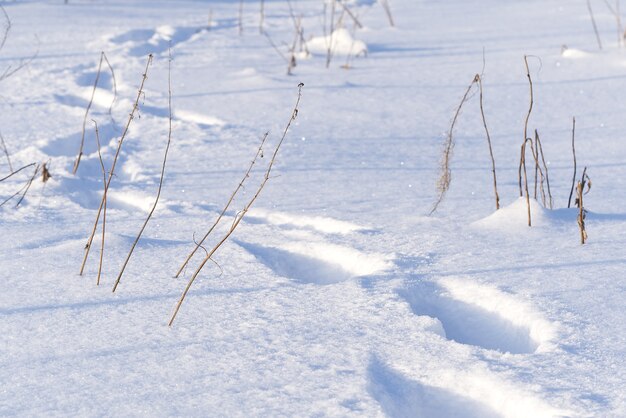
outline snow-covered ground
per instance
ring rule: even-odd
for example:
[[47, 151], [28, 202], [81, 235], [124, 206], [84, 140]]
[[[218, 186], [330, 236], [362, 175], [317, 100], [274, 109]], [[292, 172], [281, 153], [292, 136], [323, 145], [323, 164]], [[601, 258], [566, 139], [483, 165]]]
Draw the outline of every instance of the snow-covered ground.
[[[74, 0], [0, 2], [13, 23], [0, 55], [0, 74], [37, 54], [28, 65], [0, 82], [0, 128], [14, 168], [46, 161], [52, 178], [44, 184], [38, 176], [17, 209], [17, 197], [0, 207], [0, 415], [39, 416], [243, 416], [626, 417], [626, 144], [626, 48], [618, 48], [614, 17], [602, 1], [591, 2], [604, 49], [598, 49], [585, 1], [543, 0], [390, 0], [395, 26], [391, 27], [380, 2], [345, 1], [361, 28], [336, 4], [335, 36], [329, 37], [331, 3], [320, 0], [264, 1], [264, 34], [260, 34], [260, 1], [245, 0], [239, 27], [240, 1]], [[298, 114], [287, 135], [266, 186], [244, 219], [194, 283], [172, 327], [167, 325], [176, 303], [204, 252], [200, 251], [180, 278], [172, 278], [183, 260], [216, 219], [246, 171], [266, 130], [270, 132], [263, 156], [205, 247], [210, 250], [224, 235], [255, 192], [296, 103], [299, 83], [304, 83]], [[531, 201], [532, 227], [527, 226], [526, 201], [519, 198], [518, 163], [530, 96], [523, 56], [527, 55], [534, 88], [534, 104], [528, 131], [539, 130], [548, 165], [554, 210]], [[104, 188], [92, 120], [98, 121], [104, 164], [110, 167], [150, 53], [154, 58], [108, 192], [106, 240], [102, 280], [96, 287], [101, 234], [98, 229], [84, 275], [77, 274]], [[451, 189], [434, 215], [428, 215], [436, 198], [442, 148], [460, 99], [476, 73], [483, 73], [485, 115], [492, 138], [502, 209], [495, 211], [489, 155], [475, 86], [455, 125]], [[588, 244], [580, 245], [576, 208], [566, 209], [572, 178], [571, 129], [575, 115], [578, 178], [586, 165], [593, 186], [586, 196]], [[168, 131], [168, 49], [171, 44], [172, 138], [161, 198], [115, 294], [110, 289], [156, 195]], [[102, 50], [106, 53], [116, 77], [104, 65], [86, 124], [85, 151], [76, 175], [71, 174]], [[1, 202], [25, 185], [35, 169], [30, 167], [0, 183]], [[11, 172], [4, 153], [0, 153], [0, 179]], [[286, 74], [295, 37], [296, 67]], [[331, 38], [335, 42], [329, 68], [325, 48]], [[294, 22], [300, 21], [303, 43], [294, 34]]]

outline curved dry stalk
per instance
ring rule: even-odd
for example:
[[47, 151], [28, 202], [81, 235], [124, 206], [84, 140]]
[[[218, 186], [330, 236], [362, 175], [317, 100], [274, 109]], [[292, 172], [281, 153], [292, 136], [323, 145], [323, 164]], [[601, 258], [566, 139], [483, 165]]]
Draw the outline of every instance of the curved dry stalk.
[[4, 30], [4, 32], [0, 39], [0, 50], [2, 50], [5, 44], [12, 26], [11, 20], [10, 20], [9, 16], [3, 6], [0, 3], [0, 10], [2, 13], [4, 17], [6, 22], [6, 26]]
[[574, 189], [576, 178], [576, 174], [577, 166], [575, 148], [575, 130], [576, 122], [575, 117], [573, 117], [572, 134], [572, 147], [573, 159], [574, 171], [572, 180], [572, 184], [569, 197], [568, 200], [568, 208], [572, 207], [571, 206], [571, 201]]
[[0, 179], [0, 183], [1, 182], [9, 178], [23, 170], [36, 164], [37, 163], [31, 163], [22, 167], [17, 170], [12, 172], [8, 175]]
[[495, 161], [493, 153], [491, 140], [486, 121], [483, 105], [483, 94], [482, 77], [478, 74], [474, 77], [478, 84], [479, 88], [480, 109], [484, 128], [485, 129], [492, 166], [493, 182], [495, 198], [496, 206], [496, 211], [500, 208], [498, 191], [497, 190], [497, 185], [496, 170]]
[[528, 137], [523, 143], [521, 147], [520, 167], [523, 167], [524, 183], [525, 187], [527, 207], [528, 221], [528, 226], [531, 227], [531, 217], [530, 198], [529, 196], [528, 185], [526, 167], [525, 161], [526, 149], [526, 142], [530, 142], [532, 148], [532, 140]]
[[[151, 64], [153, 59], [153, 55], [149, 54], [146, 65], [134, 104], [122, 134], [119, 140], [115, 155], [112, 164], [107, 181], [106, 187], [108, 189], [114, 174], [115, 167], [120, 154], [122, 145], [129, 130], [130, 126], [135, 114], [138, 110], [139, 106], [139, 101], [143, 94], [143, 89], [146, 79], [147, 79], [148, 69]], [[83, 274], [85, 265], [88, 257], [102, 209], [104, 204], [104, 197], [103, 195], [96, 217], [92, 231], [85, 247], [85, 252], [79, 274]]]
[[0, 144], [2, 147], [8, 163], [10, 171], [13, 172], [13, 167], [10, 159], [10, 155], [4, 139], [0, 131]]
[[115, 73], [112, 66], [109, 61], [108, 58], [104, 52], [102, 52], [102, 54], [104, 58], [104, 60], [108, 67], [112, 77], [113, 89], [113, 91], [114, 95], [108, 110], [108, 111], [109, 116], [111, 120], [115, 125], [115, 120], [112, 114], [112, 110], [115, 103], [117, 99], [117, 83]]
[[248, 202], [240, 213], [236, 216], [235, 221], [221, 240], [216, 244], [199, 265], [190, 279], [177, 304], [170, 320], [168, 326], [172, 325], [189, 290], [202, 269], [212, 256], [231, 235], [259, 196], [269, 179], [276, 157], [281, 146], [293, 121], [295, 120], [298, 114], [302, 88], [305, 85], [301, 82], [298, 86], [298, 94], [296, 102], [290, 118], [283, 132], [282, 136], [275, 149], [266, 171], [263, 180], [257, 189], [255, 194]]
[[98, 271], [97, 276], [97, 280], [96, 284], [99, 285], [102, 271], [103, 259], [104, 255], [105, 243], [106, 222], [107, 202], [107, 198], [108, 186], [106, 180], [106, 171], [103, 160], [101, 152], [101, 145], [99, 137], [99, 131], [97, 123], [95, 120], [92, 120], [95, 126], [95, 134], [97, 145], [97, 150], [102, 171], [104, 191], [103, 192], [103, 209], [102, 230], [102, 234], [100, 256]]
[[[553, 199], [550, 188], [548, 168], [546, 163], [545, 156], [543, 151], [542, 142], [541, 142], [537, 131], [535, 131], [535, 146], [538, 153], [540, 153], [544, 169], [545, 178], [547, 187], [549, 207], [551, 209], [553, 209]], [[542, 194], [543, 192], [543, 180], [542, 182]], [[544, 197], [545, 200], [545, 194]], [[545, 202], [544, 205], [545, 207]]]
[[[534, 103], [534, 99], [532, 77], [531, 79], [528, 63], [527, 57], [525, 54], [524, 59], [526, 71], [526, 75], [529, 81], [530, 99], [529, 109], [525, 119], [524, 130], [524, 145], [529, 138], [528, 135], [528, 124], [533, 107]], [[522, 184], [522, 162], [520, 159], [520, 164], [518, 173], [520, 197], [524, 196], [523, 195]], [[526, 176], [525, 169], [525, 165], [524, 168], [524, 173]]]
[[[22, 196], [20, 198], [15, 206], [17, 208], [21, 204], [39, 171], [40, 167], [40, 164], [36, 164], [35, 171], [28, 181], [15, 193], [0, 203], [0, 207], [4, 206], [8, 202], [23, 192]], [[19, 169], [19, 170], [0, 180], [1, 181], [24, 169], [33, 165], [36, 163], [32, 163]]]
[[590, 0], [587, 0], [587, 6], [591, 21], [598, 45], [600, 50], [602, 50], [602, 45], [600, 37], [598, 31], [591, 4]]
[[453, 131], [457, 120], [460, 114], [463, 105], [466, 101], [473, 85], [478, 82], [479, 78], [476, 75], [467, 88], [462, 98], [462, 99], [455, 112], [447, 138], [445, 145], [441, 163], [441, 175], [436, 186], [440, 194], [428, 215], [432, 215], [437, 209], [439, 205], [443, 200], [450, 186], [451, 180], [451, 174], [450, 163], [454, 146]]
[[171, 77], [171, 51], [170, 49], [168, 65], [168, 109], [169, 113], [168, 122], [168, 135], [166, 148], [164, 154], [160, 176], [159, 184], [155, 201], [133, 244], [124, 262], [113, 287], [112, 292], [114, 292], [119, 284], [123, 274], [136, 246], [143, 233], [157, 206], [161, 194], [167, 158], [170, 147], [172, 134], [172, 100]]
[[195, 247], [185, 260], [174, 277], [178, 278], [199, 248], [203, 248], [202, 245], [219, 223], [223, 217], [238, 193], [243, 187], [246, 180], [250, 177], [250, 173], [260, 155], [262, 158], [263, 147], [270, 132], [266, 132], [263, 137], [260, 145], [255, 155], [242, 179], [231, 195], [229, 199], [213, 224], [199, 242], [197, 242]]
[[102, 64], [104, 59], [104, 52], [101, 52], [100, 59], [98, 66], [90, 99], [86, 108], [83, 122], [82, 127], [81, 139], [78, 154], [73, 167], [72, 174], [76, 174], [83, 154], [85, 136], [87, 120], [95, 95], [98, 83], [100, 77]]

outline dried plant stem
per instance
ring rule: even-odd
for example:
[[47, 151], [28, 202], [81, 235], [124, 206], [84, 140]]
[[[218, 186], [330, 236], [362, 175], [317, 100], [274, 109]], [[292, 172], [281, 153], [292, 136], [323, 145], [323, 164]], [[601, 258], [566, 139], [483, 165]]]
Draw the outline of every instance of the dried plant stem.
[[602, 45], [600, 37], [598, 31], [591, 4], [590, 0], [587, 0], [587, 6], [591, 21], [598, 45], [600, 50], [602, 50]]
[[36, 163], [30, 163], [12, 172], [8, 175], [0, 179], [0, 183], [1, 182], [9, 178], [23, 170], [34, 165], [36, 165]]
[[100, 251], [100, 255], [97, 278], [96, 285], [99, 285], [101, 276], [103, 263], [105, 244], [106, 223], [107, 201], [107, 195], [108, 187], [106, 179], [106, 171], [103, 160], [101, 152], [101, 145], [99, 137], [99, 131], [97, 123], [95, 120], [92, 120], [95, 126], [95, 132], [96, 142], [99, 160], [101, 167], [102, 174], [103, 178], [103, 185], [104, 189], [103, 194], [103, 205], [102, 228], [101, 246]]
[[[550, 188], [548, 168], [546, 162], [541, 141], [537, 131], [535, 131], [535, 146], [536, 150], [539, 154], [541, 156], [541, 160], [543, 165], [543, 170], [544, 172], [548, 195], [548, 200], [549, 208], [553, 210], [553, 199]], [[543, 180], [542, 182], [542, 194], [543, 192]], [[544, 205], [545, 207], [545, 202]]]
[[[587, 235], [585, 223], [586, 214], [586, 210], [584, 208], [583, 197], [589, 190], [591, 186], [591, 182], [586, 172], [587, 168], [585, 167], [582, 174], [581, 179], [577, 184], [576, 188], [577, 192], [577, 196], [576, 203], [579, 209], [577, 220], [580, 230], [581, 244], [585, 244], [588, 237]], [[584, 191], [587, 184], [587, 192]]]
[[467, 88], [455, 112], [445, 143], [441, 164], [441, 174], [437, 184], [437, 188], [439, 192], [438, 197], [431, 210], [428, 215], [433, 214], [437, 209], [439, 205], [443, 200], [450, 186], [451, 180], [451, 172], [450, 165], [454, 144], [453, 131], [461, 111], [463, 105], [467, 100], [470, 92], [472, 88], [477, 81], [476, 76]]
[[[139, 108], [139, 101], [143, 94], [143, 90], [146, 79], [147, 79], [148, 69], [151, 64], [153, 59], [153, 55], [149, 54], [145, 69], [142, 75], [142, 79], [140, 84], [134, 104], [122, 134], [119, 141], [106, 184], [106, 188], [108, 189], [110, 185], [123, 143], [129, 130], [132, 121]], [[90, 250], [102, 209], [103, 209], [105, 198], [103, 195], [96, 217], [92, 231], [85, 247], [85, 251], [79, 274], [82, 275]]]
[[231, 195], [229, 199], [213, 224], [199, 242], [196, 242], [196, 245], [192, 251], [187, 257], [176, 273], [175, 278], [179, 277], [191, 259], [200, 248], [204, 248], [202, 245], [219, 223], [223, 217], [238, 193], [243, 187], [246, 180], [250, 177], [250, 173], [259, 157], [263, 155], [263, 147], [269, 134], [267, 131], [263, 137], [260, 145], [255, 155], [242, 179]]
[[83, 153], [84, 143], [86, 130], [86, 126], [87, 120], [95, 95], [98, 83], [100, 77], [102, 64], [104, 59], [104, 52], [101, 52], [100, 56], [100, 60], [98, 66], [90, 99], [86, 108], [83, 122], [82, 126], [81, 143], [80, 141], [79, 151], [74, 164], [72, 173], [76, 175]]
[[395, 27], [395, 25], [391, 10], [389, 3], [389, 0], [379, 0], [379, 1], [383, 8], [387, 16], [390, 26]]
[[572, 207], [571, 206], [571, 201], [575, 185], [577, 165], [575, 147], [575, 131], [576, 123], [575, 116], [572, 121], [572, 147], [573, 159], [574, 171], [572, 180], [572, 184], [568, 201], [568, 208]]
[[282, 136], [275, 149], [264, 176], [263, 180], [257, 189], [254, 195], [245, 206], [242, 211], [237, 214], [231, 227], [220, 241], [207, 254], [193, 274], [181, 296], [176, 306], [168, 325], [172, 325], [189, 290], [200, 272], [211, 257], [231, 235], [249, 210], [260, 194], [268, 181], [277, 155], [291, 125], [298, 115], [298, 107], [300, 102], [303, 83], [298, 84], [298, 93], [297, 100], [289, 120], [283, 132]]
[[[529, 139], [528, 134], [528, 124], [533, 107], [534, 103], [534, 97], [532, 80], [529, 69], [527, 57], [525, 54], [524, 58], [526, 73], [529, 83], [530, 98], [529, 109], [525, 119], [524, 130], [524, 141], [523, 143], [525, 147], [526, 139]], [[520, 197], [524, 196], [523, 195], [522, 184], [522, 161], [520, 160], [519, 172], [518, 173], [519, 187]]]
[[356, 26], [360, 29], [364, 28], [363, 27], [363, 26], [359, 20], [351, 11], [348, 7], [348, 6], [344, 4], [343, 0], [337, 0], [338, 3], [353, 21]]
[[[40, 168], [40, 164], [36, 164], [34, 173], [24, 185], [15, 193], [0, 203], [0, 207], [4, 206], [8, 202], [18, 195], [22, 194], [21, 198], [18, 201], [15, 207], [18, 207], [22, 201], [25, 197]], [[35, 163], [33, 163], [19, 169], [19, 170], [0, 180], [1, 181], [20, 171], [25, 168], [35, 165]]]
[[167, 158], [171, 143], [172, 131], [172, 100], [171, 77], [171, 50], [169, 51], [168, 66], [168, 132], [167, 143], [164, 154], [160, 176], [159, 184], [155, 201], [144, 222], [136, 238], [133, 243], [129, 252], [124, 262], [113, 287], [112, 292], [115, 292], [119, 284], [123, 274], [136, 246], [141, 237], [157, 206], [161, 194]]
[[259, 33], [262, 34], [264, 33], [264, 21], [265, 19], [264, 2], [265, 4], [264, 0], [260, 0], [259, 22]]
[[608, 0], [604, 0], [604, 2], [607, 7], [614, 16], [616, 20], [617, 36], [617, 41], [618, 47], [623, 47], [623, 34], [624, 30], [622, 26], [621, 18], [620, 5], [620, 0], [615, 0], [615, 8], [611, 6]]
[[240, 36], [243, 34], [243, 6], [244, 0], [240, 0], [239, 2], [238, 19], [238, 32]]
[[[335, 7], [336, 0], [331, 0], [330, 16], [330, 20], [328, 30], [329, 35], [325, 37], [327, 41], [326, 68], [329, 68], [332, 59], [333, 53], [333, 40], [335, 25], [335, 11], [336, 5]], [[326, 3], [324, 6], [324, 17], [326, 21]], [[326, 33], [326, 22], [324, 22], [324, 30]]]
[[527, 207], [528, 222], [528, 226], [531, 227], [531, 217], [530, 198], [528, 188], [526, 165], [525, 159], [526, 153], [526, 142], [530, 142], [532, 148], [532, 140], [528, 137], [523, 143], [521, 147], [520, 167], [523, 167], [523, 171], [524, 185], [526, 197]]
[[4, 32], [0, 38], [0, 51], [3, 48], [7, 39], [12, 26], [12, 24], [8, 14], [2, 5], [0, 5], [0, 10], [2, 13], [4, 17], [6, 22], [6, 26], [4, 30]]
[[1, 133], [0, 134], [0, 144], [2, 147], [8, 163], [10, 172], [13, 172], [13, 167], [10, 159], [10, 155], [4, 139]]
[[105, 53], [103, 52], [102, 51], [102, 55], [104, 59], [104, 60], [108, 67], [112, 77], [113, 89], [114, 96], [109, 107], [108, 112], [110, 118], [115, 124], [115, 121], [112, 114], [112, 110], [115, 103], [117, 99], [117, 83], [115, 73], [112, 66], [109, 61]]
[[490, 135], [488, 130], [484, 111], [483, 102], [483, 91], [482, 78], [478, 73], [475, 77], [475, 81], [478, 83], [479, 89], [480, 108], [482, 120], [486, 135], [492, 165], [493, 183], [495, 197], [496, 209], [497, 211], [500, 207], [499, 200], [499, 196], [497, 188], [496, 168], [495, 163]]

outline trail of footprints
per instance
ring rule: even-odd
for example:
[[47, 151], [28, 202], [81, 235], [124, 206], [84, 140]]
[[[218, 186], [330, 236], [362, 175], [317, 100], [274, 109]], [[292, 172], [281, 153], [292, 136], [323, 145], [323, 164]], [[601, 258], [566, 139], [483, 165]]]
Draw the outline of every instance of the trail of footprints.
[[[532, 306], [494, 287], [459, 278], [450, 277], [432, 281], [420, 279], [407, 279], [406, 285], [397, 291], [397, 295], [408, 304], [415, 315], [432, 317], [440, 322], [443, 336], [449, 341], [503, 353], [526, 355], [551, 349], [556, 331], [555, 326], [542, 318]], [[388, 255], [368, 253], [350, 247], [329, 242], [339, 236], [345, 244], [351, 234], [373, 233], [371, 229], [328, 218], [298, 216], [259, 210], [251, 213], [248, 223], [263, 224], [283, 230], [277, 245], [273, 245], [236, 241], [236, 243], [276, 274], [304, 284], [329, 285], [357, 278], [365, 286], [367, 276], [382, 280], [394, 276], [393, 267], [403, 269], [401, 262]], [[394, 417], [497, 417], [503, 415], [502, 411], [496, 411], [486, 403], [440, 387], [431, 386], [405, 376], [377, 358], [373, 358], [367, 371], [368, 391], [378, 402], [386, 415]], [[550, 412], [543, 413], [540, 407], [532, 412], [544, 416], [550, 416]], [[522, 395], [517, 402], [523, 404], [525, 400]]]

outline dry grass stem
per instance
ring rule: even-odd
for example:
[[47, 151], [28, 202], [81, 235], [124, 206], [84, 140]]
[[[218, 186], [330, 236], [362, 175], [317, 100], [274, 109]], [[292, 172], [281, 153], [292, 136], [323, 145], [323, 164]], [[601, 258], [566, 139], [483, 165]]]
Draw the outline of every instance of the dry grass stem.
[[25, 184], [15, 193], [0, 203], [0, 207], [4, 206], [7, 203], [15, 197], [23, 193], [21, 197], [15, 207], [18, 207], [26, 195], [30, 187], [40, 168], [40, 164], [31, 163], [19, 169], [5, 177], [0, 180], [2, 181], [8, 178], [26, 168], [36, 165], [35, 170], [33, 174]]
[[238, 32], [240, 36], [243, 34], [243, 6], [244, 0], [240, 0], [239, 2], [238, 19]]
[[[119, 141], [106, 184], [106, 188], [108, 189], [113, 178], [115, 169], [123, 143], [129, 130], [131, 123], [138, 111], [139, 105], [139, 101], [143, 94], [144, 85], [147, 78], [149, 66], [151, 65], [154, 56], [150, 54], [147, 61], [138, 90], [137, 95], [128, 119]], [[104, 197], [103, 195], [96, 217], [92, 231], [85, 247], [85, 251], [79, 274], [82, 275], [88, 257], [102, 209], [104, 205]]]
[[618, 47], [623, 47], [624, 35], [623, 37], [624, 29], [621, 20], [620, 4], [620, 0], [615, 0], [615, 7], [611, 6], [608, 0], [604, 0], [604, 2], [607, 7], [614, 16], [616, 20], [617, 38], [617, 43]]
[[495, 197], [496, 209], [497, 211], [500, 207], [499, 200], [499, 196], [497, 188], [497, 184], [496, 171], [495, 161], [492, 148], [492, 144], [489, 132], [486, 121], [483, 104], [483, 91], [482, 78], [478, 73], [475, 77], [479, 87], [479, 98], [480, 108], [482, 120], [486, 135], [492, 166], [493, 184]]
[[576, 204], [579, 209], [577, 220], [580, 230], [581, 244], [585, 244], [588, 238], [586, 230], [585, 220], [586, 216], [586, 210], [583, 203], [583, 196], [587, 194], [591, 187], [591, 181], [589, 177], [586, 173], [587, 168], [585, 166], [580, 182], [579, 180], [576, 187], [577, 193]]
[[437, 209], [439, 205], [443, 200], [450, 186], [451, 180], [451, 170], [450, 166], [454, 144], [453, 131], [461, 111], [463, 105], [467, 100], [470, 92], [474, 84], [478, 82], [477, 77], [474, 78], [467, 88], [455, 112], [445, 143], [441, 163], [441, 174], [437, 183], [437, 187], [439, 194], [437, 199], [428, 215], [433, 214]]
[[10, 159], [10, 155], [4, 139], [1, 133], [0, 134], [0, 144], [6, 157], [9, 167], [10, 172], [13, 172], [13, 167]]
[[587, 6], [591, 21], [596, 38], [598, 45], [600, 50], [602, 50], [602, 43], [598, 31], [591, 4], [590, 0], [587, 0]]
[[101, 145], [99, 137], [99, 131], [97, 123], [95, 120], [92, 120], [95, 126], [95, 135], [98, 155], [102, 173], [103, 179], [103, 185], [104, 189], [103, 194], [103, 207], [102, 228], [102, 232], [100, 254], [96, 285], [99, 285], [101, 276], [103, 263], [105, 244], [106, 223], [107, 203], [107, 195], [108, 187], [106, 179], [106, 171], [103, 160], [101, 152]]
[[36, 163], [30, 163], [12, 172], [8, 175], [2, 178], [0, 178], [0, 182], [1, 182], [9, 178], [23, 170], [29, 167], [36, 165]]
[[264, 23], [265, 17], [264, 4], [264, 0], [260, 0], [259, 22], [259, 33], [262, 34], [264, 33]]
[[230, 228], [221, 240], [216, 244], [199, 265], [190, 279], [177, 304], [168, 325], [172, 325], [189, 290], [200, 272], [213, 255], [231, 235], [259, 196], [270, 178], [271, 171], [273, 167], [277, 155], [292, 123], [297, 118], [302, 88], [304, 86], [301, 82], [298, 86], [298, 94], [296, 103], [294, 107], [290, 118], [283, 132], [282, 136], [275, 149], [264, 176], [263, 180], [257, 189], [255, 194], [248, 202], [239, 214], [235, 218], [235, 220]]
[[526, 153], [526, 143], [530, 143], [532, 148], [532, 140], [528, 137], [523, 143], [521, 147], [520, 165], [523, 169], [524, 188], [526, 196], [527, 207], [528, 223], [529, 228], [532, 226], [531, 219], [530, 196], [529, 196], [527, 175], [526, 166], [526, 159], [525, 161]]
[[575, 185], [577, 165], [575, 147], [575, 133], [576, 121], [574, 116], [572, 123], [572, 145], [573, 161], [574, 171], [572, 180], [572, 184], [568, 201], [568, 208], [572, 207], [571, 206], [571, 201]]
[[263, 147], [269, 134], [267, 131], [263, 137], [255, 155], [243, 177], [235, 189], [224, 207], [213, 224], [199, 242], [197, 242], [195, 247], [187, 257], [177, 272], [175, 278], [179, 277], [199, 248], [205, 249], [202, 245], [217, 226], [227, 211], [240, 190], [243, 188], [246, 181], [250, 176], [251, 171], [259, 157], [262, 157], [263, 153]]
[[172, 131], [172, 100], [171, 77], [171, 51], [170, 49], [168, 60], [168, 133], [167, 142], [164, 154], [157, 193], [154, 203], [145, 220], [136, 238], [133, 243], [118, 275], [112, 290], [114, 292], [119, 284], [123, 274], [136, 246], [141, 237], [157, 206], [161, 194], [167, 158], [171, 143]]
[[[548, 167], [546, 163], [545, 156], [543, 150], [542, 143], [539, 136], [537, 131], [535, 131], [535, 148], [539, 155], [540, 155], [543, 166], [543, 173], [545, 176], [545, 181], [547, 189], [548, 195], [548, 204], [550, 209], [553, 209], [553, 198], [551, 192], [549, 178]], [[542, 177], [542, 194], [543, 192], [543, 175]]]
[[344, 0], [336, 0], [343, 9], [348, 16], [352, 19], [354, 23], [359, 29], [363, 29], [363, 26], [357, 17], [352, 12], [348, 7], [343, 1]]

